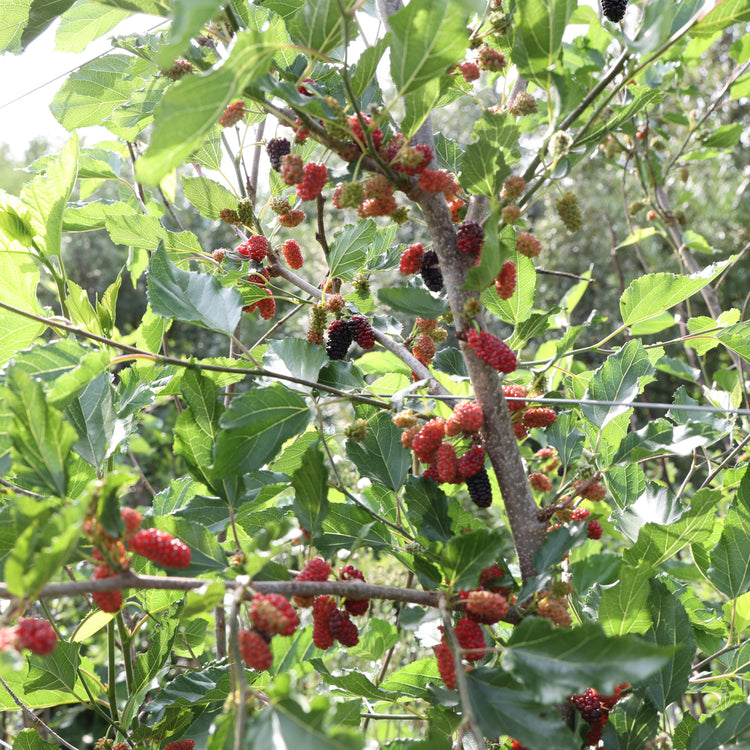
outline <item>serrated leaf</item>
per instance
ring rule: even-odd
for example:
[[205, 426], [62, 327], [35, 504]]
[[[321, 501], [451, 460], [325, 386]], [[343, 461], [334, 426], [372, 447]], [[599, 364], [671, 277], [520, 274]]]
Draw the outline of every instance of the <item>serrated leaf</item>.
[[504, 544], [502, 536], [488, 530], [483, 529], [453, 537], [446, 546], [442, 555], [441, 566], [445, 576], [456, 590], [474, 588], [478, 585], [479, 575], [483, 568], [497, 562], [501, 556]]
[[646, 679], [666, 664], [674, 650], [653, 645], [631, 635], [607, 637], [599, 625], [587, 624], [569, 630], [557, 629], [548, 621], [542, 618], [526, 618], [513, 632], [502, 655], [503, 667], [518, 677], [532, 694], [544, 703], [563, 702], [571, 693], [582, 693], [586, 687], [592, 687], [601, 693], [611, 694], [617, 684], [624, 682], [636, 683]]
[[376, 550], [386, 550], [392, 547], [393, 541], [387, 526], [373, 519], [372, 515], [365, 509], [357, 506], [340, 503], [330, 503], [329, 512], [323, 524], [323, 535], [315, 540], [316, 547], [324, 556], [330, 556], [341, 550], [353, 550], [360, 546], [369, 546]]
[[[750, 20], [750, 8], [744, 0], [724, 0], [713, 7], [691, 30], [691, 35], [702, 37], [709, 37], [729, 26], [735, 24], [741, 24]], [[695, 750], [691, 746], [690, 750]]]
[[451, 521], [448, 513], [449, 507], [449, 502], [448, 498], [435, 482], [421, 477], [411, 477], [404, 488], [404, 498], [407, 510], [407, 517], [418, 534], [430, 541], [448, 542], [453, 536]]
[[102, 374], [91, 380], [81, 393], [67, 406], [65, 414], [78, 432], [78, 438], [73, 447], [78, 454], [95, 468], [99, 467], [111, 448], [110, 442], [114, 435], [116, 423], [116, 415], [109, 375]]
[[434, 297], [425, 289], [414, 287], [403, 287], [394, 286], [390, 287], [384, 287], [377, 290], [378, 300], [383, 304], [387, 305], [396, 311], [431, 319], [435, 319], [447, 311], [447, 306], [444, 300]]
[[378, 65], [386, 50], [388, 49], [390, 36], [386, 34], [386, 36], [379, 39], [373, 44], [365, 48], [353, 68], [350, 75], [352, 89], [356, 97], [361, 97], [375, 76]]
[[321, 658], [311, 660], [312, 667], [323, 677], [325, 684], [342, 688], [347, 694], [360, 696], [372, 701], [387, 700], [395, 699], [398, 694], [394, 692], [383, 690], [372, 683], [364, 674], [355, 670], [347, 671], [341, 675], [334, 676], [326, 667]]
[[288, 19], [289, 33], [304, 47], [316, 50], [322, 54], [328, 54], [341, 44], [343, 40], [343, 22], [351, 27], [351, 18], [342, 18], [342, 7], [347, 15], [351, 13], [352, 1], [348, 0], [341, 5], [335, 0], [322, 0], [314, 3], [303, 3], [296, 13]]
[[16, 735], [12, 748], [15, 750], [58, 750], [60, 746], [55, 743], [49, 743], [43, 740], [40, 734], [34, 729], [25, 729]]
[[[499, 116], [486, 112], [475, 123], [472, 136], [473, 140], [465, 148], [465, 157], [462, 161], [462, 171], [459, 178], [460, 185], [469, 192], [481, 194], [492, 200], [496, 200], [503, 182], [510, 173], [510, 167], [506, 164], [503, 146], [508, 137], [508, 126], [505, 116]], [[517, 142], [512, 145], [517, 147]], [[518, 133], [516, 128], [516, 138]]]
[[603, 587], [599, 608], [599, 622], [607, 635], [624, 635], [630, 633], [643, 634], [651, 627], [651, 619], [647, 604], [649, 595], [648, 584], [650, 577], [647, 570], [623, 566], [620, 570], [618, 583]]
[[300, 526], [314, 537], [318, 536], [322, 529], [322, 524], [328, 513], [328, 473], [323, 454], [315, 443], [304, 454], [301, 465], [292, 476], [291, 484], [295, 491], [293, 507]]
[[234, 287], [224, 287], [218, 279], [210, 275], [181, 270], [170, 261], [161, 243], [150, 260], [147, 283], [149, 303], [153, 312], [165, 318], [182, 320], [231, 335], [235, 330], [240, 319], [243, 303], [241, 294]]
[[182, 177], [182, 187], [186, 198], [198, 211], [201, 215], [211, 219], [219, 219], [221, 211], [225, 209], [235, 209], [237, 202], [237, 197], [227, 188], [215, 181], [205, 177]]
[[746, 739], [750, 733], [750, 707], [747, 703], [743, 702], [729, 706], [726, 710], [716, 712], [697, 725], [690, 736], [686, 750], [714, 750], [718, 747], [724, 747], [734, 740], [739, 739]]
[[699, 422], [674, 425], [666, 419], [658, 419], [649, 423], [642, 429], [629, 433], [620, 444], [616, 453], [611, 459], [614, 463], [626, 463], [649, 456], [667, 452], [682, 456], [689, 455], [696, 449], [714, 442], [722, 436], [711, 423]]
[[485, 737], [496, 738], [506, 733], [531, 748], [548, 748], [556, 750], [576, 750], [581, 746], [557, 712], [542, 704], [528, 691], [512, 679], [510, 675], [498, 669], [489, 669], [481, 667], [466, 673], [469, 696], [478, 724]]
[[734, 256], [726, 260], [709, 266], [694, 274], [688, 275], [680, 275], [668, 273], [649, 274], [635, 279], [620, 297], [620, 310], [624, 325], [628, 326], [657, 316], [695, 294], [706, 286], [734, 261]]
[[660, 714], [648, 701], [641, 699], [637, 693], [617, 703], [617, 710], [611, 714], [611, 718], [605, 726], [602, 737], [606, 747], [611, 747], [615, 750], [642, 750], [658, 733]]
[[75, 643], [58, 642], [53, 652], [45, 657], [31, 656], [29, 660], [29, 674], [25, 686], [27, 690], [64, 690], [74, 693], [78, 679], [77, 668], [80, 663], [80, 656], [81, 644]]
[[395, 491], [399, 490], [406, 480], [407, 473], [411, 465], [411, 454], [402, 447], [400, 439], [400, 431], [393, 423], [388, 413], [383, 412], [368, 420], [368, 434], [362, 442], [346, 441], [346, 456], [354, 462], [361, 474]]
[[273, 373], [288, 374], [312, 383], [317, 383], [320, 369], [331, 361], [328, 357], [324, 349], [301, 338], [286, 338], [271, 341], [263, 357], [264, 366]]
[[283, 442], [305, 431], [310, 418], [310, 412], [304, 400], [297, 394], [277, 384], [264, 388], [256, 388], [235, 398], [220, 420], [221, 431], [216, 442], [215, 453], [215, 471], [217, 475], [248, 473], [260, 468], [277, 454]]
[[391, 51], [391, 74], [400, 98], [417, 89], [443, 74], [449, 67], [462, 58], [469, 43], [466, 26], [465, 12], [459, 4], [445, 0], [416, 0], [389, 17], [392, 34]]
[[584, 394], [583, 400], [593, 400], [625, 402], [619, 405], [591, 405], [584, 403], [582, 407], [583, 414], [600, 429], [621, 414], [625, 413], [630, 407], [629, 402], [633, 401], [642, 390], [643, 380], [652, 376], [655, 369], [640, 341], [635, 338], [609, 357], [603, 365], [597, 370]]
[[338, 277], [345, 281], [351, 281], [356, 273], [363, 267], [367, 256], [367, 250], [375, 240], [377, 228], [374, 221], [368, 220], [359, 222], [355, 225], [347, 225], [344, 230], [335, 236], [328, 255], [329, 273], [330, 277]]
[[726, 347], [740, 356], [748, 362], [750, 362], [750, 324], [746, 322], [731, 325], [716, 333], [716, 338]]
[[726, 517], [720, 539], [711, 552], [711, 563], [708, 573], [709, 579], [718, 590], [733, 599], [750, 590], [750, 517], [745, 513], [740, 513], [732, 508]]
[[131, 15], [129, 10], [111, 7], [94, 2], [76, 3], [62, 15], [59, 25], [55, 34], [55, 49], [60, 51], [78, 53], [83, 52], [89, 43], [105, 34]]

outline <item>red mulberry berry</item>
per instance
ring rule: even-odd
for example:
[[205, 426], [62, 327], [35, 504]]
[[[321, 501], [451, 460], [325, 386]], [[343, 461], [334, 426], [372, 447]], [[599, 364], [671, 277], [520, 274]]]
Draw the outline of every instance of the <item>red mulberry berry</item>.
[[248, 667], [257, 671], [264, 671], [270, 668], [272, 661], [272, 654], [269, 645], [259, 632], [253, 630], [243, 630], [238, 633], [239, 649], [242, 657]]
[[598, 482], [592, 482], [588, 480], [582, 480], [574, 483], [574, 488], [579, 496], [585, 499], [596, 502], [603, 500], [606, 494], [606, 491], [603, 485]]
[[552, 488], [551, 482], [547, 476], [539, 472], [534, 472], [529, 475], [529, 483], [532, 488], [540, 492], [549, 492]]
[[335, 640], [330, 628], [331, 615], [336, 609], [336, 603], [332, 596], [321, 596], [316, 598], [313, 604], [313, 641], [316, 646], [322, 650], [326, 650], [334, 644]]
[[493, 592], [497, 592], [500, 588], [499, 583], [504, 577], [505, 573], [497, 564], [493, 564], [482, 569], [479, 578], [479, 585]]
[[463, 199], [459, 198], [455, 198], [454, 200], [449, 202], [449, 207], [451, 211], [451, 217], [452, 223], [457, 224], [460, 220], [460, 209], [467, 204]]
[[283, 181], [288, 185], [296, 185], [302, 182], [305, 177], [304, 164], [302, 158], [296, 154], [287, 154], [282, 159], [280, 173]]
[[420, 362], [426, 366], [430, 365], [436, 353], [436, 348], [434, 340], [429, 336], [425, 334], [418, 336], [412, 351], [415, 356]]
[[512, 204], [506, 206], [501, 209], [501, 220], [506, 224], [513, 225], [519, 222], [522, 214], [521, 208], [518, 205]]
[[508, 374], [517, 368], [517, 360], [515, 354], [503, 341], [491, 334], [471, 328], [467, 334], [467, 340], [475, 354], [487, 364], [500, 372]]
[[501, 299], [510, 299], [513, 295], [516, 287], [517, 279], [517, 273], [516, 264], [512, 261], [506, 261], [503, 265], [495, 283], [496, 292]]
[[502, 70], [506, 67], [507, 63], [503, 54], [498, 51], [487, 46], [483, 45], [479, 50], [478, 55], [479, 65], [481, 69], [497, 72]]
[[455, 626], [454, 630], [459, 644], [464, 651], [464, 658], [468, 661], [475, 661], [482, 658], [486, 652], [486, 646], [483, 633], [479, 624], [468, 617], [462, 617]]
[[510, 202], [514, 202], [522, 195], [525, 188], [525, 182], [523, 177], [517, 176], [508, 178], [505, 182], [502, 189], [500, 195], [501, 198]]
[[232, 126], [243, 119], [245, 112], [245, 101], [240, 100], [227, 106], [219, 120], [219, 124], [224, 128]]
[[272, 167], [276, 172], [280, 172], [282, 160], [284, 156], [291, 153], [291, 146], [289, 141], [285, 138], [275, 139], [270, 140], [266, 145], [266, 150]]
[[238, 253], [260, 263], [267, 257], [269, 246], [268, 240], [263, 235], [253, 235], [245, 242], [240, 245], [237, 249]]
[[429, 420], [414, 437], [412, 443], [412, 449], [420, 460], [424, 463], [434, 463], [436, 455], [445, 435], [445, 424], [444, 420], [440, 418]]
[[346, 647], [354, 647], [359, 641], [359, 632], [355, 623], [351, 621], [348, 612], [335, 609], [331, 612], [329, 626], [330, 631], [334, 638]]
[[519, 232], [516, 239], [516, 244], [515, 248], [517, 252], [530, 258], [537, 257], [541, 252], [542, 247], [540, 241], [532, 234], [524, 232]]
[[480, 77], [480, 71], [479, 66], [474, 62], [468, 61], [460, 64], [459, 66], [459, 70], [464, 79], [468, 84], [476, 80]]
[[328, 171], [325, 165], [312, 163], [308, 163], [304, 167], [303, 171], [304, 175], [302, 181], [297, 184], [296, 191], [299, 198], [303, 201], [313, 200], [320, 195], [328, 179]]
[[195, 741], [191, 739], [181, 739], [183, 740], [174, 741], [170, 742], [165, 745], [164, 750], [194, 750], [195, 745]]
[[374, 346], [375, 340], [375, 334], [371, 324], [364, 316], [353, 316], [351, 320], [351, 327], [354, 341], [363, 349], [368, 350]]
[[601, 538], [603, 531], [601, 524], [598, 520], [593, 519], [588, 522], [587, 534], [589, 539], [597, 540]]
[[457, 228], [457, 241], [459, 250], [463, 253], [470, 254], [478, 254], [483, 246], [485, 234], [483, 229], [480, 224], [474, 221], [465, 221]]
[[430, 479], [438, 483], [440, 482], [437, 466], [436, 464], [432, 464], [422, 473], [422, 477], [426, 479]]
[[524, 399], [528, 392], [527, 388], [523, 386], [514, 384], [502, 385], [503, 392], [505, 397], [509, 412], [523, 411], [526, 407], [527, 403]]
[[291, 269], [296, 270], [302, 268], [304, 261], [299, 244], [293, 239], [289, 239], [284, 244], [282, 248], [282, 253], [287, 264]]
[[334, 320], [329, 327], [328, 332], [328, 341], [326, 347], [326, 351], [330, 359], [335, 360], [341, 360], [345, 359], [349, 347], [353, 340], [353, 334], [352, 327], [349, 321], [338, 320]]
[[[355, 137], [357, 144], [361, 148], [366, 149], [368, 144], [360, 121], [360, 117], [356, 115], [352, 115], [348, 120], [349, 126], [352, 133]], [[383, 134], [379, 127], [372, 128], [372, 118], [367, 115], [361, 115], [362, 118], [371, 136], [373, 144], [376, 150], [380, 148], [383, 142]]]
[[452, 690], [456, 689], [456, 670], [455, 661], [447, 643], [444, 640], [435, 647], [435, 652], [439, 674], [446, 687]]
[[248, 607], [249, 615], [255, 628], [266, 633], [285, 635], [291, 635], [296, 631], [299, 621], [297, 614], [287, 599], [279, 594], [271, 593], [267, 595], [256, 594]]
[[420, 144], [415, 146], [402, 146], [391, 162], [391, 166], [397, 171], [403, 172], [411, 176], [420, 174], [426, 169], [433, 159], [433, 155], [431, 149], [426, 144]]
[[220, 219], [226, 223], [230, 225], [236, 226], [241, 224], [242, 222], [237, 211], [234, 209], [222, 209], [220, 212]]
[[483, 447], [475, 444], [459, 458], [459, 473], [465, 478], [472, 477], [482, 470], [484, 466], [485, 453]]
[[526, 410], [523, 416], [523, 424], [528, 428], [544, 428], [554, 423], [556, 419], [556, 414], [553, 409], [544, 407], [533, 407]]
[[[330, 576], [332, 571], [329, 563], [322, 558], [316, 557], [308, 562], [300, 573], [295, 577], [294, 581], [326, 581]], [[295, 595], [292, 600], [299, 606], [304, 607], [308, 607], [313, 605], [314, 596]]]
[[142, 516], [140, 512], [134, 509], [126, 507], [121, 509], [121, 516], [125, 524], [125, 536], [128, 537], [137, 531], [140, 527], [142, 520]]
[[325, 309], [329, 312], [336, 313], [344, 309], [346, 302], [344, 297], [339, 294], [327, 294], [325, 300]]
[[401, 435], [401, 440], [402, 446], [408, 450], [412, 448], [413, 440], [417, 433], [418, 434], [421, 428], [417, 424], [404, 430]]
[[492, 503], [492, 493], [490, 481], [486, 469], [482, 468], [481, 470], [472, 476], [467, 477], [465, 481], [470, 498], [474, 504], [481, 508], [488, 508]]
[[579, 507], [572, 510], [571, 515], [571, 522], [578, 522], [586, 520], [590, 516], [590, 511], [587, 509]]
[[424, 254], [424, 249], [421, 243], [417, 243], [411, 245], [402, 253], [399, 264], [400, 273], [404, 275], [414, 274], [420, 271], [422, 264], [422, 258]]
[[443, 170], [435, 171], [436, 170], [425, 169], [420, 175], [418, 183], [420, 188], [426, 192], [433, 193], [439, 193], [450, 187], [453, 183], [453, 179], [449, 173]]
[[14, 630], [14, 639], [19, 649], [28, 649], [34, 654], [42, 656], [52, 653], [55, 649], [57, 641], [57, 635], [49, 622], [36, 618], [20, 618]]
[[453, 482], [457, 476], [459, 469], [459, 463], [452, 444], [444, 442], [438, 447], [436, 465], [440, 483]]
[[[467, 401], [459, 404], [455, 407], [451, 416], [448, 420], [448, 434], [457, 434], [460, 432], [472, 433], [478, 431], [483, 425], [483, 414], [480, 406], [474, 401]], [[450, 432], [458, 426], [458, 432]], [[455, 423], [451, 429], [451, 421]]]
[[508, 604], [506, 598], [498, 593], [494, 593], [490, 591], [483, 591], [475, 590], [468, 593], [465, 606], [467, 615], [470, 619], [480, 623], [491, 624], [499, 621], [508, 613]]
[[533, 96], [525, 92], [520, 92], [517, 97], [509, 102], [507, 106], [508, 111], [512, 116], [516, 117], [533, 114], [538, 111], [538, 102]]
[[151, 528], [137, 531], [129, 541], [130, 549], [144, 557], [160, 565], [170, 568], [187, 568], [191, 561], [191, 550], [185, 543], [166, 532]]
[[[356, 599], [346, 598], [344, 601], [344, 607], [349, 614], [357, 616], [365, 614], [369, 607], [369, 599]], [[351, 565], [348, 565], [340, 569], [339, 574], [340, 580], [350, 580], [354, 579], [358, 580], [365, 581], [363, 573]]]
[[[94, 592], [90, 593], [94, 602], [102, 611], [110, 613], [116, 613], [123, 607], [123, 596], [120, 590], [109, 591]], [[93, 580], [99, 580], [109, 578], [117, 575], [106, 565], [100, 565], [95, 567], [92, 577]]]
[[292, 228], [297, 226], [304, 220], [305, 216], [304, 212], [298, 209], [294, 209], [285, 214], [278, 216], [277, 220], [279, 224], [287, 228]]
[[179, 80], [186, 75], [192, 73], [194, 69], [192, 63], [182, 58], [178, 58], [170, 68], [161, 71], [162, 75], [174, 81]]

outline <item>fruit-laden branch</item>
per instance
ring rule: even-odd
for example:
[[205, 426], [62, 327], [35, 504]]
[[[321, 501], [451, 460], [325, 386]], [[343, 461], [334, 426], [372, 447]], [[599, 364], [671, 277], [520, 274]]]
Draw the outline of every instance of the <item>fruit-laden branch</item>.
[[[304, 596], [333, 595], [357, 600], [378, 599], [416, 604], [431, 607], [438, 607], [440, 593], [365, 583], [356, 579], [337, 581], [261, 581], [245, 583], [237, 580], [220, 581], [228, 589], [236, 589], [246, 586], [249, 591], [265, 594], [276, 593], [286, 596]], [[37, 594], [37, 598], [59, 598], [87, 593], [129, 589], [138, 590], [168, 590], [187, 591], [203, 588], [212, 582], [204, 579], [174, 576], [155, 576], [139, 575], [130, 571], [125, 573], [107, 578], [48, 584]], [[510, 623], [520, 623], [520, 614], [511, 608], [502, 619]], [[8, 590], [8, 585], [0, 583], [0, 599], [13, 599], [17, 597]]]

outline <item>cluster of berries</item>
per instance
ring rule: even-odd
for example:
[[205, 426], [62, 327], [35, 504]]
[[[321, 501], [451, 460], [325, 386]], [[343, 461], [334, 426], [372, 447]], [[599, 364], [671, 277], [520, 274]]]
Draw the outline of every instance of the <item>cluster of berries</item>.
[[193, 64], [183, 58], [177, 58], [170, 68], [161, 70], [161, 74], [170, 79], [176, 81], [193, 72], [194, 68]]
[[[488, 475], [484, 467], [485, 453], [478, 441], [477, 431], [483, 426], [483, 413], [475, 401], [458, 404], [449, 419], [435, 418], [420, 427], [415, 414], [408, 410], [400, 412], [393, 419], [395, 425], [404, 429], [400, 440], [405, 448], [413, 450], [418, 459], [428, 466], [423, 475], [440, 483], [458, 484], [465, 482], [471, 499], [479, 507], [489, 507], [492, 502], [492, 493]], [[467, 439], [469, 444], [459, 455], [455, 448]], [[457, 436], [458, 441], [445, 440]]]
[[595, 519], [589, 519], [590, 513], [588, 509], [580, 507], [572, 508], [568, 507], [571, 502], [570, 496], [565, 496], [560, 500], [560, 504], [564, 506], [555, 512], [554, 517], [557, 522], [551, 526], [549, 530], [559, 528], [563, 524], [579, 523], [587, 520], [587, 535], [589, 539], [597, 540], [601, 538], [603, 529], [599, 521]]
[[282, 227], [291, 228], [298, 226], [304, 220], [305, 216], [304, 212], [299, 209], [292, 209], [287, 198], [275, 197], [269, 201], [269, 206], [273, 212], [277, 216], [277, 220]]
[[582, 694], [575, 694], [570, 696], [569, 701], [581, 714], [582, 718], [590, 727], [585, 738], [587, 745], [592, 746], [598, 746], [602, 733], [603, 728], [607, 721], [610, 712], [614, 706], [622, 697], [622, 693], [630, 687], [629, 683], [624, 683], [616, 686], [613, 695], [601, 695], [594, 688], [589, 688]]
[[256, 593], [248, 607], [248, 612], [252, 625], [251, 629], [241, 630], [238, 635], [240, 653], [248, 668], [260, 671], [268, 670], [272, 663], [272, 654], [269, 643], [274, 635], [293, 635], [299, 624], [298, 615], [287, 599], [279, 594], [271, 593], [266, 595]]
[[328, 328], [328, 340], [326, 346], [326, 352], [331, 360], [345, 360], [350, 344], [355, 341], [362, 349], [369, 350], [375, 345], [375, 335], [371, 324], [364, 316], [356, 315], [347, 320], [340, 319], [334, 320]]
[[529, 390], [524, 386], [516, 384], [509, 384], [502, 386], [507, 405], [511, 416], [515, 436], [520, 440], [526, 437], [530, 428], [546, 428], [555, 422], [556, 414], [553, 409], [546, 407], [529, 407], [526, 399]]
[[476, 355], [489, 366], [502, 373], [507, 374], [514, 371], [517, 366], [517, 359], [515, 353], [499, 338], [485, 331], [479, 331], [472, 327], [467, 331], [466, 338], [469, 345]]
[[[84, 524], [84, 529], [94, 544], [93, 555], [96, 565], [91, 578], [97, 580], [113, 577], [129, 569], [130, 563], [127, 554], [127, 549], [166, 568], [181, 569], [187, 568], [191, 561], [191, 551], [187, 545], [167, 532], [153, 528], [140, 529], [142, 518], [139, 511], [129, 508], [122, 508], [120, 513], [126, 527], [122, 538], [118, 539], [110, 536], [96, 519], [87, 519]], [[123, 604], [123, 596], [120, 590], [92, 592], [92, 600], [102, 611], [114, 613], [120, 610]]]
[[559, 627], [568, 628], [571, 624], [571, 617], [568, 608], [568, 596], [572, 591], [572, 586], [566, 582], [558, 582], [553, 584], [552, 589], [544, 589], [537, 594], [536, 605], [536, 611], [538, 615], [549, 620]]
[[[130, 745], [126, 742], [122, 742], [114, 743], [113, 739], [101, 738], [94, 744], [94, 750], [130, 750]], [[194, 750], [195, 745], [195, 741], [191, 739], [183, 739], [169, 742], [165, 745], [163, 750]]]
[[443, 278], [436, 252], [432, 250], [426, 251], [421, 243], [416, 243], [411, 245], [402, 253], [399, 264], [399, 271], [404, 275], [419, 273], [427, 289], [434, 292], [440, 292], [443, 288]]
[[[481, 625], [489, 625], [499, 622], [508, 614], [509, 602], [516, 602], [508, 588], [500, 585], [505, 573], [495, 564], [482, 569], [479, 578], [479, 587], [474, 590], [459, 592], [458, 608], [466, 613], [457, 621], [454, 627], [457, 642], [461, 648], [463, 661], [471, 662], [479, 660], [485, 656], [487, 649]], [[439, 673], [445, 685], [450, 689], [456, 689], [456, 662], [441, 626], [442, 640], [435, 648], [435, 652]]]
[[21, 617], [14, 627], [0, 629], [0, 650], [11, 647], [19, 651], [27, 649], [37, 656], [44, 656], [54, 652], [57, 642], [57, 636], [49, 621], [37, 618], [25, 618]]
[[[318, 648], [325, 650], [329, 648], [337, 641], [347, 648], [356, 645], [360, 639], [357, 625], [351, 620], [351, 616], [365, 615], [369, 608], [369, 599], [360, 599], [344, 598], [342, 606], [338, 606], [334, 596], [308, 596], [296, 595], [293, 600], [300, 606], [313, 608], [313, 641]], [[327, 581], [333, 571], [328, 562], [319, 557], [317, 557], [307, 563], [301, 572], [295, 577], [295, 581]], [[338, 578], [343, 581], [356, 579], [364, 582], [365, 578], [362, 572], [351, 565], [347, 565], [339, 570]]]
[[296, 192], [301, 201], [308, 201], [316, 199], [321, 193], [328, 179], [328, 171], [325, 165], [311, 162], [304, 164], [300, 155], [288, 153], [281, 158], [280, 171], [282, 179], [286, 184], [296, 186]]

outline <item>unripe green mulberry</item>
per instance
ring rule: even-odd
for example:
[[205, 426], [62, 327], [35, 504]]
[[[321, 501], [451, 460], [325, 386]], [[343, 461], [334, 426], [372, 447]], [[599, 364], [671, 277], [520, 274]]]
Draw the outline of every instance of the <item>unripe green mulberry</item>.
[[368, 431], [367, 422], [363, 419], [356, 419], [345, 428], [345, 436], [354, 442], [361, 442], [366, 438]]
[[560, 218], [568, 231], [572, 233], [576, 232], [583, 226], [583, 219], [577, 196], [572, 192], [568, 191], [561, 196], [556, 201], [556, 209]]
[[629, 216], [634, 217], [644, 209], [648, 205], [646, 201], [637, 200], [630, 203], [628, 207], [628, 212]]
[[246, 226], [251, 227], [255, 225], [255, 220], [252, 201], [248, 199], [241, 199], [237, 205], [237, 211], [240, 221]]
[[573, 141], [572, 137], [566, 132], [561, 130], [555, 132], [550, 138], [548, 145], [549, 152], [552, 157], [556, 161], [568, 155]]

